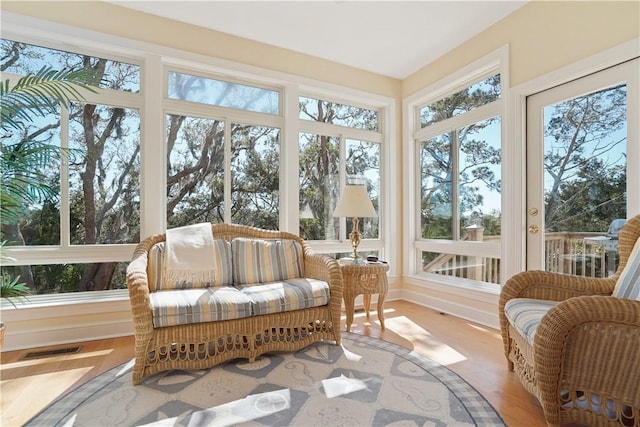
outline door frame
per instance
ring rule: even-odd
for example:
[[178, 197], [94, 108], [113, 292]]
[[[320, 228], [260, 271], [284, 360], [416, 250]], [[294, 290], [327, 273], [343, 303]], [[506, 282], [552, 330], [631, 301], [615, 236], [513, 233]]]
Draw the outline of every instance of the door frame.
[[[640, 78], [640, 59], [634, 59], [597, 72], [532, 95], [527, 98], [527, 142], [526, 146], [527, 176], [527, 229], [538, 226], [539, 232], [526, 232], [526, 247], [527, 269], [547, 269], [545, 256], [546, 214], [544, 199], [546, 188], [545, 178], [546, 174], [543, 163], [547, 148], [544, 130], [545, 111], [547, 107], [552, 108], [562, 103], [599, 92], [609, 90], [623, 84], [626, 88], [626, 133], [625, 152], [627, 159], [625, 166], [627, 174], [633, 174], [635, 168], [631, 165], [640, 163], [640, 156], [636, 142], [640, 141], [637, 126], [629, 126], [629, 121], [636, 117], [640, 118], [638, 111], [638, 99], [640, 92], [639, 82]], [[628, 191], [625, 210], [629, 207], [640, 205], [640, 191], [635, 187], [633, 191]], [[631, 183], [640, 181], [627, 180], [625, 190], [630, 190]], [[531, 209], [538, 210], [537, 214], [530, 214]]]
[[[636, 38], [613, 47], [597, 54], [511, 88], [506, 99], [506, 109], [507, 135], [505, 140], [510, 142], [503, 145], [503, 177], [508, 178], [502, 180], [502, 210], [503, 214], [502, 235], [511, 237], [501, 240], [502, 263], [501, 280], [503, 284], [511, 276], [526, 269], [526, 146], [526, 97], [531, 95], [602, 70], [634, 58], [640, 56], [640, 38]], [[640, 167], [628, 171], [628, 180], [640, 181]], [[628, 217], [640, 212], [640, 206], [629, 205], [627, 211]], [[634, 127], [637, 135], [639, 131], [640, 121], [629, 118], [628, 127]], [[640, 118], [640, 111], [629, 111], [628, 115]]]

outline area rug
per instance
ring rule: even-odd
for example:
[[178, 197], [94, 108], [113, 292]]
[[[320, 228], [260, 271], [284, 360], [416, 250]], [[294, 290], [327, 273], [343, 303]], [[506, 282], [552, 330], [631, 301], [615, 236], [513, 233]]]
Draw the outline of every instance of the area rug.
[[57, 400], [25, 425], [32, 426], [337, 426], [506, 426], [499, 414], [477, 391], [448, 368], [405, 348], [381, 340], [344, 332], [341, 347], [331, 343], [316, 343], [294, 353], [280, 353], [264, 355], [251, 364], [244, 360], [237, 360], [203, 371], [172, 371], [148, 377], [138, 386], [131, 386], [131, 362], [113, 369], [93, 379]]

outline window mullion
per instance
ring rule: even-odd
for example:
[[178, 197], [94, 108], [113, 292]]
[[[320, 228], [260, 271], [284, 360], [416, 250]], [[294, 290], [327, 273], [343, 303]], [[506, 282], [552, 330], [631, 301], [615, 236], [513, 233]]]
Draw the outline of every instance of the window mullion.
[[300, 201], [300, 178], [299, 173], [300, 161], [299, 152], [300, 146], [298, 110], [299, 91], [297, 85], [287, 85], [284, 91], [282, 110], [285, 116], [284, 125], [281, 129], [280, 151], [281, 155], [280, 187], [280, 209], [286, 214], [280, 216], [280, 228], [298, 234], [300, 229], [299, 207]]
[[[60, 213], [60, 246], [67, 249], [70, 245], [70, 201], [69, 168], [69, 161], [68, 156], [62, 156], [60, 167]], [[60, 139], [61, 149], [65, 152], [69, 147], [69, 110], [62, 105], [60, 108]]]
[[165, 86], [164, 76], [161, 57], [153, 55], [148, 55], [145, 62], [142, 79], [145, 104], [141, 112], [140, 167], [140, 219], [141, 238], [151, 235], [164, 232], [167, 225], [166, 211], [167, 201], [167, 191], [158, 191], [158, 183], [161, 183], [161, 188], [166, 189], [167, 185], [167, 142], [166, 123], [167, 117], [164, 110], [163, 98], [164, 90], [158, 90]]
[[[346, 139], [343, 133], [338, 135], [339, 141], [339, 186], [339, 195], [341, 195], [344, 188], [344, 186], [348, 184], [347, 180], [346, 165]], [[339, 241], [346, 241], [347, 239], [348, 232], [346, 228], [346, 224], [347, 218], [342, 217], [344, 218], [340, 218], [339, 237]], [[333, 215], [332, 211], [328, 214]], [[337, 198], [336, 203], [339, 199], [339, 197]]]
[[231, 124], [229, 119], [225, 119], [224, 126], [224, 151], [225, 155], [224, 164], [224, 206], [225, 204], [224, 213], [224, 219], [225, 223], [231, 223], [232, 189], [232, 181], [233, 179], [231, 165], [232, 150], [231, 143]]
[[459, 150], [460, 146], [457, 129], [450, 132], [451, 136], [451, 192], [452, 220], [452, 240], [460, 240], [460, 208], [459, 175], [460, 171], [459, 158]]

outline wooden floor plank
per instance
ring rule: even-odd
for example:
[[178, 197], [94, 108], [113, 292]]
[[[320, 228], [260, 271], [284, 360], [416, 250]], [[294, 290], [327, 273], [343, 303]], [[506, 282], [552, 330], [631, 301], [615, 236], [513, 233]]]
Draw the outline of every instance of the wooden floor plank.
[[[351, 331], [357, 333], [382, 339], [408, 348], [439, 362], [458, 374], [483, 395], [498, 411], [508, 426], [545, 427], [541, 408], [537, 400], [522, 387], [513, 373], [508, 371], [499, 332], [495, 330], [404, 301], [392, 301], [385, 304], [385, 330], [381, 330], [374, 311], [369, 321], [361, 311], [356, 313]], [[132, 336], [74, 344], [82, 346], [78, 353], [53, 356], [30, 360], [20, 360], [26, 352], [44, 350], [40, 348], [2, 353], [0, 372], [1, 426], [20, 426], [60, 396], [101, 373], [132, 359], [134, 342]]]

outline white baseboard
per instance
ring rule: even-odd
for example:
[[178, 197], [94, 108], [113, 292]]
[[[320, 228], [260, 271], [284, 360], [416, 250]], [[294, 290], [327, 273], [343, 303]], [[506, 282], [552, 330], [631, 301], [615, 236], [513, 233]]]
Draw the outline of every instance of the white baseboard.
[[[86, 302], [73, 304], [58, 304], [54, 306], [24, 306], [16, 310], [3, 310], [3, 320], [7, 325], [2, 351], [9, 351], [103, 339], [133, 335], [133, 327], [128, 299], [124, 296], [109, 301]], [[499, 324], [496, 310], [490, 311], [492, 306], [497, 307], [497, 297], [484, 295], [480, 298], [472, 293], [453, 293], [446, 299], [442, 298], [442, 288], [432, 292], [428, 286], [422, 287], [419, 292], [396, 287], [393, 280], [385, 301], [405, 300], [487, 326], [497, 329]], [[356, 298], [356, 308], [362, 308], [362, 296]], [[372, 295], [372, 305], [377, 302], [377, 295]]]
[[498, 311], [499, 294], [479, 290], [463, 289], [452, 286], [421, 281], [406, 277], [405, 282], [419, 288], [419, 292], [405, 286], [401, 291], [401, 299], [409, 301], [437, 311], [445, 313], [495, 329], [500, 329]]
[[96, 299], [96, 295], [84, 295], [76, 294], [76, 298], [65, 301], [55, 301], [41, 302], [37, 298], [33, 298], [32, 304], [22, 305], [18, 309], [2, 307], [2, 320], [6, 325], [6, 330], [1, 351], [10, 351], [44, 346], [48, 346], [133, 335], [133, 328], [130, 305], [126, 293], [111, 293], [108, 298]]
[[8, 351], [47, 346], [53, 346], [88, 341], [133, 335], [133, 326], [130, 317], [130, 312], [127, 312], [129, 319], [113, 320], [97, 324], [80, 324], [70, 327], [51, 326], [48, 330], [40, 329], [27, 329], [17, 330], [10, 325], [7, 328], [3, 343], [2, 351]]

